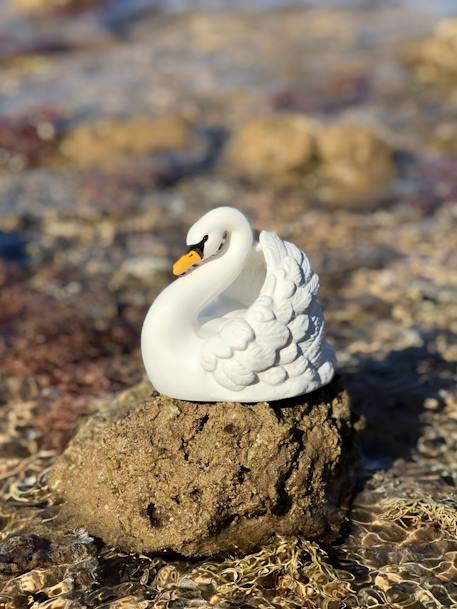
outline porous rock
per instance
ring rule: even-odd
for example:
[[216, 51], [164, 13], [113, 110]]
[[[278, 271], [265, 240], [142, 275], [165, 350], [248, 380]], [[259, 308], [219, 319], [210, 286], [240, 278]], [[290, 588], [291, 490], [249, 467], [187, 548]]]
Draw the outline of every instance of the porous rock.
[[335, 379], [330, 385], [311, 394], [284, 401], [249, 405], [236, 403], [193, 403], [173, 399], [154, 393], [148, 399], [140, 398], [145, 386], [130, 399], [124, 396], [115, 406], [101, 411], [86, 421], [66, 451], [56, 463], [50, 479], [51, 487], [63, 500], [61, 517], [73, 527], [84, 527], [92, 534], [127, 551], [146, 552], [174, 551], [186, 556], [207, 556], [230, 552], [241, 553], [253, 551], [275, 534], [288, 535], [300, 534], [310, 539], [330, 540], [337, 535], [345, 513], [350, 487], [350, 471], [353, 457], [351, 416], [348, 396]]

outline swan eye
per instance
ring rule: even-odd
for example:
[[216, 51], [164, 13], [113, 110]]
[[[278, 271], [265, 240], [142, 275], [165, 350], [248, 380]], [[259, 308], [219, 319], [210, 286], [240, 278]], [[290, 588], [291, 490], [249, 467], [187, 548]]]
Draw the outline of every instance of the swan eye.
[[208, 235], [205, 235], [202, 240], [198, 243], [190, 246], [188, 252], [192, 251], [197, 252], [199, 256], [203, 259], [204, 255], [204, 245], [205, 243], [208, 239]]

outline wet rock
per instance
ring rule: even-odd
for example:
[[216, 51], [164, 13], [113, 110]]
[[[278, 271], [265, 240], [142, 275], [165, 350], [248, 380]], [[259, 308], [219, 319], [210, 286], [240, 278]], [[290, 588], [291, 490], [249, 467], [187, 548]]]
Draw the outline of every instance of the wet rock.
[[11, 573], [13, 574], [42, 565], [47, 562], [50, 544], [48, 540], [32, 534], [30, 535], [14, 535], [5, 540], [0, 543], [0, 574]]
[[416, 42], [409, 47], [405, 54], [406, 61], [411, 67], [416, 77], [420, 80], [426, 83], [448, 84], [455, 87], [455, 80], [457, 76], [457, 18], [448, 18], [443, 20], [439, 23], [433, 36], [422, 41]]
[[236, 171], [249, 177], [275, 176], [304, 171], [308, 169], [312, 163], [314, 154], [314, 134], [315, 128], [310, 120], [300, 114], [278, 114], [253, 119], [240, 128], [235, 134], [229, 148], [228, 157], [230, 163]]
[[346, 502], [350, 491], [349, 474], [352, 457], [352, 430], [349, 399], [336, 380], [331, 385], [307, 396], [282, 402], [250, 405], [220, 403], [214, 404], [199, 404], [171, 399], [157, 394], [144, 400], [144, 389], [110, 408], [105, 408], [86, 422], [54, 468], [50, 485], [64, 500], [61, 516], [72, 526], [82, 526], [105, 541], [130, 551], [153, 552], [172, 550], [188, 556], [213, 555], [228, 551], [247, 552], [256, 548], [277, 533], [283, 535], [301, 534], [308, 538], [331, 539], [335, 537], [344, 518]]
[[367, 206], [376, 205], [386, 193], [395, 175], [395, 167], [390, 146], [376, 134], [365, 127], [347, 124], [336, 124], [320, 131], [318, 141], [318, 153], [320, 164], [318, 172], [320, 180], [319, 196], [321, 200], [334, 205], [363, 204]]
[[101, 166], [103, 167], [122, 164], [129, 157], [139, 157], [146, 155], [169, 150], [179, 150], [188, 147], [192, 141], [192, 131], [187, 122], [178, 116], [164, 116], [160, 117], [138, 116], [125, 121], [108, 121], [101, 123], [89, 125], [83, 124], [72, 130], [62, 142], [60, 149], [63, 157], [69, 162], [81, 167]]

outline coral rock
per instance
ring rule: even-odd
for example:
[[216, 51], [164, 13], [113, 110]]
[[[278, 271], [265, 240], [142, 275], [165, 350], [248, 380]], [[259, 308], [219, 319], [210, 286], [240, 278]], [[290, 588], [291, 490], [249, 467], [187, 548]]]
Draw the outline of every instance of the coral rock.
[[337, 535], [346, 510], [352, 459], [352, 424], [348, 397], [335, 380], [328, 386], [298, 399], [251, 405], [221, 403], [211, 404], [186, 402], [155, 394], [147, 400], [141, 399], [141, 391], [125, 396], [112, 407], [88, 419], [68, 448], [55, 465], [51, 478], [51, 486], [63, 499], [62, 516], [72, 527], [84, 527], [92, 534], [127, 551], [146, 552], [174, 551], [187, 556], [199, 556], [252, 551], [270, 539], [274, 533], [285, 535], [300, 534], [312, 539], [330, 540]]

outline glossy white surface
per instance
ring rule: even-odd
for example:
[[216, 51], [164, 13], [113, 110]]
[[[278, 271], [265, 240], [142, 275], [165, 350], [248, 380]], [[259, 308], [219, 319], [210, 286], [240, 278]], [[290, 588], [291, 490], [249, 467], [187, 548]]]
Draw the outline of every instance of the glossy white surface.
[[[254, 242], [251, 228], [245, 216], [234, 208], [222, 207], [210, 211], [192, 226], [187, 237], [187, 244], [198, 244], [206, 235], [202, 262], [163, 290], [150, 307], [143, 325], [141, 341], [143, 361], [150, 380], [158, 391], [171, 397], [195, 401], [226, 401], [247, 402], [270, 401], [307, 393], [329, 383], [335, 372], [335, 352], [326, 342], [324, 317], [318, 298], [319, 278], [311, 269], [306, 255], [294, 245], [282, 240], [273, 233], [262, 231], [258, 243]], [[218, 250], [225, 237], [224, 246]]]

